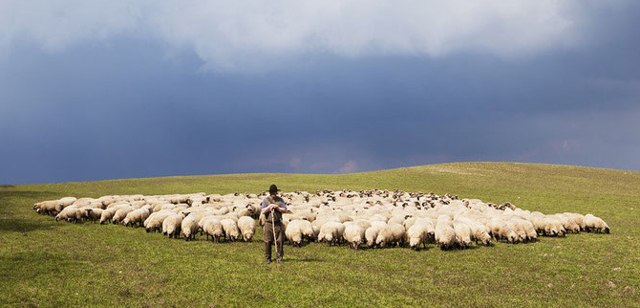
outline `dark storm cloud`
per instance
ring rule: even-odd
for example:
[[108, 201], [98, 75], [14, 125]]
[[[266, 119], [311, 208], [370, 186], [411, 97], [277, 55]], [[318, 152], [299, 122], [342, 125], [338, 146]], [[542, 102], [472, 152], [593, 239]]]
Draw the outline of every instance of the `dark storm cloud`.
[[467, 50], [440, 57], [373, 55], [347, 58], [330, 54], [310, 54], [293, 56], [278, 70], [250, 74], [203, 71], [201, 56], [185, 51], [170, 53], [157, 41], [125, 38], [80, 45], [61, 52], [48, 53], [27, 42], [15, 46], [0, 64], [0, 183], [19, 183], [233, 172], [348, 172], [452, 161], [497, 160], [574, 164], [640, 170], [637, 157], [640, 152], [640, 63], [637, 52], [640, 46], [633, 29], [640, 28], [638, 4], [623, 10], [591, 10], [590, 37], [582, 42], [581, 48], [550, 50], [533, 57], [513, 59]]

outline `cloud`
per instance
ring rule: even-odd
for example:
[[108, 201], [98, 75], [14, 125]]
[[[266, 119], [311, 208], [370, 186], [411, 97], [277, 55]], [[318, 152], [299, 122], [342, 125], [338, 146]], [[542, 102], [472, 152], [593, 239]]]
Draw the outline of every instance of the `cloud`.
[[[0, 165], [0, 183], [24, 183], [190, 174], [253, 172], [290, 172], [323, 173], [352, 172], [440, 162], [491, 160], [578, 164], [639, 170], [640, 66], [637, 35], [639, 4], [625, 10], [620, 1], [564, 1], [549, 7], [549, 20], [559, 21], [538, 27], [528, 18], [539, 15], [533, 6], [544, 7], [554, 1], [509, 1], [500, 6], [484, 1], [455, 16], [454, 12], [470, 4], [396, 1], [394, 7], [378, 1], [328, 3], [306, 2], [270, 2], [269, 8], [258, 2], [150, 2], [57, 1], [37, 4], [0, 0], [0, 47], [11, 52], [0, 56], [0, 131], [12, 132], [0, 136], [0, 161], [12, 162]], [[203, 64], [206, 69], [244, 71], [278, 68], [266, 74], [195, 73]], [[423, 21], [435, 12], [405, 12], [411, 7], [423, 11], [430, 5], [445, 16]], [[531, 9], [531, 17], [501, 12], [521, 7]], [[425, 26], [440, 22], [440, 27]]]
[[410, 1], [354, 0], [332, 1], [321, 0], [229, 1], [108, 0], [98, 1], [55, 0], [43, 2], [16, 0], [0, 1], [0, 50], [11, 50], [11, 45], [21, 41], [34, 41], [45, 50], [55, 52], [76, 44], [106, 40], [116, 37], [128, 37], [157, 40], [170, 48], [193, 51], [200, 57], [207, 69], [230, 71], [258, 71], [276, 68], [293, 56], [315, 53], [325, 53], [346, 57], [374, 55], [402, 55], [440, 57], [459, 52], [479, 52], [507, 58], [524, 56], [555, 48], [565, 48], [580, 40], [579, 28], [584, 19], [583, 8], [592, 1], [529, 0], [507, 1], [484, 0], [466, 1], [434, 0]]

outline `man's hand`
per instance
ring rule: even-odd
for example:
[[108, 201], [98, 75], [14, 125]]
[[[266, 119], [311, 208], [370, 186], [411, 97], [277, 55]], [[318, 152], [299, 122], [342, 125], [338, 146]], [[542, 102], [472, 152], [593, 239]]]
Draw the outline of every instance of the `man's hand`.
[[269, 208], [270, 212], [271, 211], [278, 209], [280, 207], [276, 204], [270, 204], [268, 208]]

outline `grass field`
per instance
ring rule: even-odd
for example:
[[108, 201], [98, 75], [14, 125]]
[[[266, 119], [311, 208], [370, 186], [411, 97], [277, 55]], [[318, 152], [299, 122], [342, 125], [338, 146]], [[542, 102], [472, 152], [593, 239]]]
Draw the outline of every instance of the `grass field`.
[[[510, 163], [456, 163], [424, 166], [344, 175], [250, 174], [153, 178], [33, 185], [2, 185], [0, 192], [0, 305], [15, 307], [103, 306], [152, 307], [211, 307], [282, 306], [289, 307], [330, 306], [335, 307], [428, 306], [534, 307], [640, 307], [640, 172], [565, 166]], [[157, 233], [148, 235], [143, 229], [111, 225], [56, 223], [52, 217], [38, 215], [31, 209], [34, 202], [66, 196], [93, 197], [109, 194], [152, 194], [205, 192], [209, 193], [260, 192], [274, 182], [285, 191], [347, 188], [355, 190], [377, 188], [454, 194], [496, 203], [510, 201], [520, 208], [551, 213], [569, 211], [600, 216], [610, 225], [612, 234], [571, 234], [564, 238], [543, 238], [537, 243], [511, 245], [497, 242], [494, 246], [454, 251], [441, 251], [433, 246], [418, 252], [405, 248], [379, 249], [353, 251], [346, 246], [334, 247], [313, 243], [302, 248], [285, 247], [285, 265], [263, 264], [261, 234], [260, 230], [252, 243], [233, 243], [213, 244], [200, 238], [196, 241], [170, 240]]]

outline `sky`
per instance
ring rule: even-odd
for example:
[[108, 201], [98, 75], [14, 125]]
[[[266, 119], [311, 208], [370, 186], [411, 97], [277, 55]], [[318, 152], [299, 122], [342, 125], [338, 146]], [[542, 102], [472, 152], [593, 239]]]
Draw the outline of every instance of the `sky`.
[[48, 2], [0, 0], [0, 184], [82, 181], [137, 177], [254, 172], [347, 173], [427, 164], [468, 161], [508, 161], [579, 165], [640, 171], [640, 1], [630, 0], [538, 0], [488, 1], [425, 0], [417, 1], [343, 0], [275, 1], [54, 0]]

